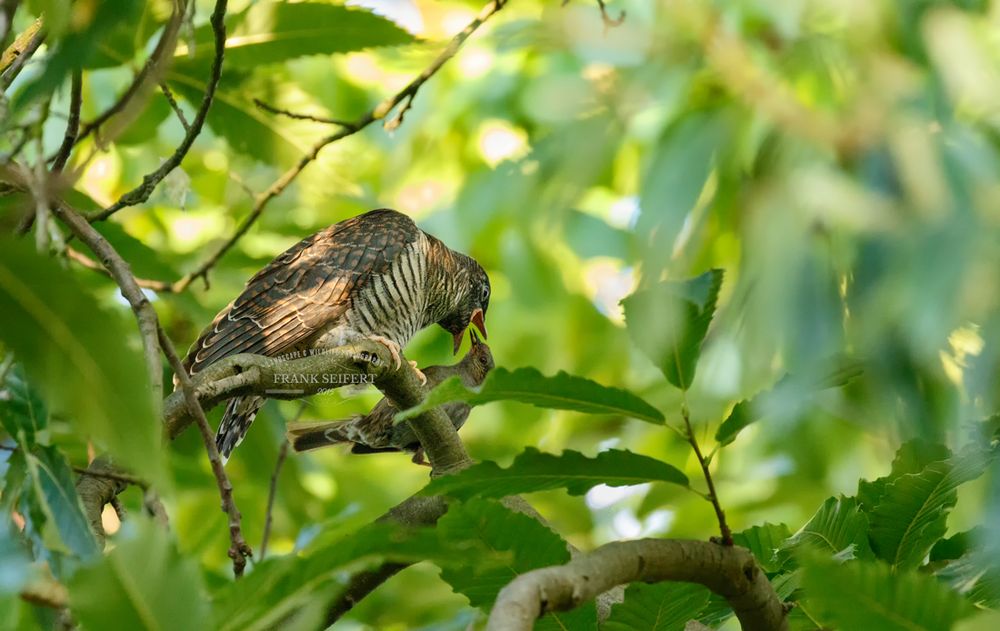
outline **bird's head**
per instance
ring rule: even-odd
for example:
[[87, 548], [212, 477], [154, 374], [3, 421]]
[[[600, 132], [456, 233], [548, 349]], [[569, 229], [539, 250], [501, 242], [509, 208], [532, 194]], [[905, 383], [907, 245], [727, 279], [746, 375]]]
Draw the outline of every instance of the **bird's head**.
[[487, 331], [485, 323], [485, 317], [489, 305], [491, 288], [489, 279], [485, 271], [474, 259], [467, 258], [467, 275], [468, 281], [464, 283], [461, 291], [454, 302], [454, 306], [445, 317], [437, 323], [452, 335], [454, 343], [453, 353], [457, 353], [464, 334], [470, 323], [476, 327], [482, 335], [483, 339], [487, 339]]
[[469, 351], [460, 363], [463, 382], [468, 386], [477, 386], [482, 384], [488, 374], [495, 366], [494, 361], [490, 347], [480, 339], [474, 330], [470, 330], [471, 347]]

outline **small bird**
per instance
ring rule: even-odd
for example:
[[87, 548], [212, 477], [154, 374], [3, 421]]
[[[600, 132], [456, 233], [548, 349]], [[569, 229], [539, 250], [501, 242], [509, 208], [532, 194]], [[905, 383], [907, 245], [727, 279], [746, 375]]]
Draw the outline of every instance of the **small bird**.
[[[287, 428], [287, 436], [292, 446], [298, 453], [336, 444], [351, 443], [351, 453], [358, 454], [406, 451], [414, 454], [413, 463], [424, 464], [423, 449], [408, 423], [394, 424], [393, 420], [399, 409], [387, 398], [382, 398], [369, 414], [355, 416], [347, 420], [300, 423]], [[466, 387], [480, 386], [495, 365], [490, 348], [471, 331], [472, 347], [464, 358], [456, 364], [447, 366], [431, 366], [423, 369], [429, 387], [435, 386], [452, 376], [458, 375]], [[471, 407], [467, 402], [454, 401], [441, 405], [457, 431], [463, 426], [469, 415]]]
[[[392, 209], [377, 209], [333, 225], [306, 238], [280, 255], [249, 280], [243, 292], [216, 316], [190, 349], [183, 365], [191, 375], [228, 356], [240, 353], [254, 353], [272, 357], [339, 346], [366, 338], [386, 345], [398, 368], [401, 349], [417, 331], [436, 323], [452, 334], [455, 354], [470, 323], [475, 325], [486, 339], [485, 317], [490, 298], [490, 282], [481, 265], [472, 258], [452, 250], [436, 238], [418, 228], [410, 218]], [[242, 440], [265, 399], [258, 396], [240, 396], [229, 401], [215, 438], [224, 461]]]

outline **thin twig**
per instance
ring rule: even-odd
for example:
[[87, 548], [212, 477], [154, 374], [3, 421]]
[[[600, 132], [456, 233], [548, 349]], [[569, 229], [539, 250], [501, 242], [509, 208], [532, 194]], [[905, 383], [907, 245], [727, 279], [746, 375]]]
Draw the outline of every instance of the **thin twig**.
[[[80, 142], [91, 134], [99, 131], [101, 127], [110, 119], [126, 109], [136, 95], [143, 91], [149, 83], [151, 77], [156, 78], [158, 83], [163, 66], [170, 58], [176, 46], [177, 36], [185, 15], [187, 6], [187, 0], [175, 0], [172, 13], [165, 26], [155, 48], [131, 83], [116, 101], [106, 110], [92, 120], [83, 124], [76, 142]], [[103, 134], [106, 140], [108, 134]]]
[[92, 222], [106, 219], [123, 208], [146, 202], [160, 182], [181, 163], [203, 128], [221, 76], [226, 37], [225, 16], [228, 0], [217, 0], [210, 21], [214, 37], [215, 51], [203, 99], [193, 120], [183, 139], [175, 151], [154, 171], [144, 176], [141, 184], [121, 196], [119, 200], [104, 210], [93, 213], [87, 216], [88, 221]]
[[163, 94], [186, 132], [190, 133], [190, 124], [187, 120], [186, 116], [174, 97], [172, 92], [166, 83], [161, 81], [159, 86]]
[[616, 19], [611, 17], [606, 6], [605, 0], [597, 0], [603, 23], [606, 29], [619, 26], [624, 22], [626, 15], [625, 10], [621, 10], [619, 15]]
[[233, 562], [234, 577], [238, 578], [242, 576], [246, 563], [246, 558], [252, 557], [252, 550], [243, 537], [241, 526], [241, 514], [234, 501], [232, 485], [225, 471], [215, 442], [214, 435], [196, 395], [191, 379], [183, 365], [172, 343], [158, 323], [157, 326], [160, 344], [177, 378], [189, 411], [193, 416], [202, 436], [212, 470], [217, 482], [221, 499], [221, 509], [227, 514], [231, 545], [229, 555]]
[[128, 264], [103, 236], [87, 223], [83, 216], [63, 201], [58, 201], [51, 206], [56, 215], [69, 227], [71, 232], [85, 244], [100, 260], [119, 286], [122, 294], [129, 303], [137, 319], [143, 341], [147, 372], [149, 378], [154, 410], [159, 410], [163, 396], [162, 372], [157, 331], [158, 321], [156, 313], [148, 299], [136, 282]]
[[149, 483], [137, 477], [115, 471], [101, 470], [94, 470], [82, 467], [74, 466], [73, 469], [77, 474], [87, 476], [107, 479], [117, 481], [125, 484], [137, 486], [144, 490], [148, 489]]
[[176, 293], [183, 292], [195, 279], [207, 277], [208, 273], [229, 249], [244, 235], [263, 212], [270, 201], [282, 193], [320, 153], [327, 146], [361, 131], [374, 122], [385, 119], [397, 106], [406, 101], [405, 109], [422, 86], [442, 68], [445, 63], [455, 56], [466, 40], [488, 19], [504, 7], [506, 0], [491, 0], [462, 31], [455, 35], [449, 44], [427, 68], [396, 94], [385, 99], [360, 118], [334, 133], [318, 141], [297, 163], [282, 174], [263, 192], [258, 195], [250, 213], [240, 224], [232, 236], [197, 268], [171, 285], [170, 290]]
[[62, 171], [70, 156], [79, 130], [80, 118], [80, 111], [82, 103], [82, 72], [78, 69], [73, 72], [71, 82], [71, 97], [67, 119], [67, 124], [62, 144], [57, 152], [51, 168], [52, 173]]
[[272, 525], [272, 515], [277, 489], [277, 483], [282, 466], [287, 456], [289, 448], [289, 441], [282, 441], [270, 482], [262, 539], [259, 551], [259, 559], [262, 560], [265, 558]]
[[0, 91], [6, 91], [16, 78], [27, 62], [42, 44], [46, 36], [42, 18], [38, 18], [29, 28], [25, 30], [3, 54], [0, 58]]
[[276, 107], [268, 104], [254, 97], [253, 101], [256, 107], [265, 111], [290, 118], [299, 120], [303, 120], [327, 124], [337, 125], [349, 128], [353, 124], [352, 122], [307, 114], [294, 112]]
[[694, 433], [686, 400], [681, 406], [681, 412], [686, 428], [686, 437], [694, 452], [701, 468], [708, 488], [708, 499], [714, 508], [719, 525], [722, 545], [729, 546], [733, 545], [732, 533], [727, 523], [724, 512], [720, 504], [711, 473], [709, 467], [709, 462], [703, 455]]

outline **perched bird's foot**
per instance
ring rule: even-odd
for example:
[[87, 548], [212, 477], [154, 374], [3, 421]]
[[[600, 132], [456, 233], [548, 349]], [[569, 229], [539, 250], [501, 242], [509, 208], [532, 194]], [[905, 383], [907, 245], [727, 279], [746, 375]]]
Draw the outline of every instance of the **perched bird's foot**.
[[426, 376], [417, 366], [417, 362], [413, 360], [409, 360], [408, 364], [409, 363], [412, 367], [416, 373], [419, 379], [422, 386], [426, 386], [428, 381]]
[[401, 367], [401, 348], [396, 342], [384, 336], [376, 335], [369, 338], [370, 340], [381, 344], [387, 348], [390, 353], [393, 363], [393, 367], [397, 369]]
[[424, 451], [422, 447], [417, 449], [412, 458], [412, 462], [415, 464], [428, 467], [432, 466], [431, 463], [426, 460], [424, 456]]

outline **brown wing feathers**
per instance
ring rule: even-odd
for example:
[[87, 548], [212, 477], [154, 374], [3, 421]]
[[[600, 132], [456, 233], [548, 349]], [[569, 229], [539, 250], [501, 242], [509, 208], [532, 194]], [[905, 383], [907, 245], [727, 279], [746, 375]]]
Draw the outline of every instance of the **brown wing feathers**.
[[246, 352], [276, 355], [307, 343], [315, 332], [340, 318], [351, 305], [352, 296], [372, 275], [386, 271], [396, 256], [419, 235], [412, 220], [393, 212], [375, 211], [341, 223], [303, 240], [278, 257], [249, 280], [243, 293], [219, 314], [194, 345], [185, 362], [192, 373], [229, 355]]

